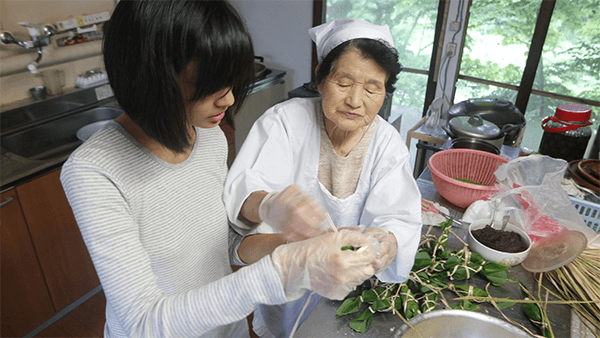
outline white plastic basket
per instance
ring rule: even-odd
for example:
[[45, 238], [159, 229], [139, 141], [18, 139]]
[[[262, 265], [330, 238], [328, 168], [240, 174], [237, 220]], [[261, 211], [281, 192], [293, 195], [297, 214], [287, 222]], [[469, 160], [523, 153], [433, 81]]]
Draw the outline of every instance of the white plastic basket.
[[596, 232], [600, 234], [600, 205], [588, 201], [570, 197], [573, 204], [589, 227]]

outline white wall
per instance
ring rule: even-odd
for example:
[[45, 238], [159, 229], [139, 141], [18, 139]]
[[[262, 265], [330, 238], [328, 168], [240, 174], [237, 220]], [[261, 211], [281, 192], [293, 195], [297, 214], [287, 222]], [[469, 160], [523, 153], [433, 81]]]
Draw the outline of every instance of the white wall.
[[267, 67], [286, 71], [285, 84], [286, 97], [288, 92], [310, 81], [310, 75], [312, 51], [312, 42], [307, 32], [312, 26], [313, 0], [232, 0], [233, 4], [244, 18], [253, 39], [255, 55], [264, 57]]

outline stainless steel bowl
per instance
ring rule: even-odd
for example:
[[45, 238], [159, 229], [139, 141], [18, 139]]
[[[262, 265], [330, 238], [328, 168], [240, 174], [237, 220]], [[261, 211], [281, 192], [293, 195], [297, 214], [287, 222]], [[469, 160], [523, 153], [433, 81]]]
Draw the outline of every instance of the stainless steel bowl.
[[482, 313], [463, 310], [436, 310], [416, 316], [409, 321], [413, 328], [405, 324], [392, 336], [395, 338], [447, 337], [476, 338], [519, 338], [532, 337], [525, 331], [507, 322], [491, 316]]

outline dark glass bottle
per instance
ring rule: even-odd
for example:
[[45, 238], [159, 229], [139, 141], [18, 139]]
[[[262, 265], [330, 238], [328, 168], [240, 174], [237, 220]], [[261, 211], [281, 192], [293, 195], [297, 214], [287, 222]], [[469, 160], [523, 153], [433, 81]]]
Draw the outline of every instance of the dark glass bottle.
[[540, 145], [539, 150], [541, 154], [566, 160], [568, 162], [583, 158], [593, 130], [589, 127], [592, 123], [589, 120], [591, 116], [591, 109], [585, 105], [575, 104], [564, 104], [557, 107], [555, 115], [547, 118], [543, 120], [542, 125], [544, 132]]

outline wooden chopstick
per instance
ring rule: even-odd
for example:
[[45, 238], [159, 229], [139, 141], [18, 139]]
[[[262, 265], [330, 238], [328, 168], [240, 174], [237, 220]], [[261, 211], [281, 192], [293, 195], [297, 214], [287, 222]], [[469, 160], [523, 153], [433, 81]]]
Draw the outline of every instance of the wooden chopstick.
[[331, 218], [328, 212], [326, 211], [325, 210], [325, 214], [329, 223], [333, 230], [334, 230], [337, 234], [338, 230]]

